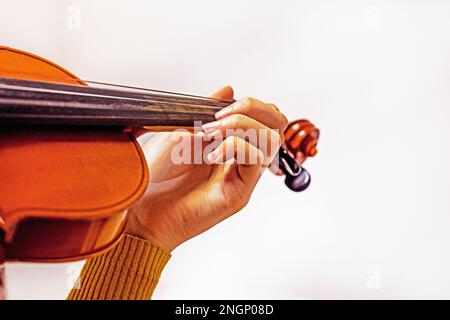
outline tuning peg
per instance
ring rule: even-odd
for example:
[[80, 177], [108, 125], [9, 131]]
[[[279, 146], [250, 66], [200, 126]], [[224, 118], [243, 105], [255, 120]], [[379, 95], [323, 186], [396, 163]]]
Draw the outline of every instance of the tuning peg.
[[273, 164], [272, 172], [278, 175], [286, 174], [285, 183], [292, 191], [299, 192], [304, 190], [310, 185], [311, 177], [308, 171], [302, 167], [302, 164], [307, 158], [316, 156], [317, 151], [316, 147], [319, 138], [320, 132], [310, 121], [302, 119], [303, 120], [297, 120], [290, 123], [284, 133], [285, 143], [279, 150], [277, 160]]
[[288, 150], [282, 147], [279, 149], [278, 156], [279, 161], [278, 165], [279, 167], [285, 175], [297, 176], [301, 172], [301, 168], [300, 166], [293, 157], [289, 154]]
[[280, 148], [278, 155], [279, 155], [279, 159], [278, 166], [281, 170], [286, 176], [285, 180], [285, 184], [292, 190], [296, 192], [300, 192], [304, 190], [309, 186], [311, 179], [309, 172], [305, 169], [301, 167], [289, 153], [286, 149]]
[[295, 175], [286, 174], [285, 183], [287, 187], [293, 191], [298, 192], [299, 192], [303, 191], [309, 187], [311, 181], [311, 177], [309, 173], [306, 169], [302, 168], [299, 169], [301, 170], [299, 174], [294, 176]]

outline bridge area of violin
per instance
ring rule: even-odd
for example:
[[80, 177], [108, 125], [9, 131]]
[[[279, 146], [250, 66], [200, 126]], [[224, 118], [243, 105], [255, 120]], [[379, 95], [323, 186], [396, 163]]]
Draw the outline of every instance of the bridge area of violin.
[[[0, 232], [5, 232], [7, 260], [41, 261], [63, 261], [80, 259], [107, 248], [120, 239], [126, 219], [126, 211], [145, 191], [148, 181], [148, 173], [144, 155], [133, 137], [116, 128], [101, 129], [89, 128], [29, 127], [7, 126], [0, 129], [0, 180], [2, 184], [0, 191]], [[84, 85], [82, 81], [64, 69], [44, 59], [22, 51], [0, 46], [0, 77], [6, 77]]]

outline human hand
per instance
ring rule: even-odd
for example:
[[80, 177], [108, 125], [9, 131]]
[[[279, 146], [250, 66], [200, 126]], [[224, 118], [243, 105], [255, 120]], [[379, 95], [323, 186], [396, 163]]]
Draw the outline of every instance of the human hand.
[[[182, 243], [202, 233], [240, 210], [246, 205], [263, 170], [269, 166], [283, 141], [283, 133], [288, 123], [287, 119], [274, 104], [267, 104], [252, 98], [245, 98], [216, 113], [216, 121], [202, 126], [203, 131], [200, 135], [187, 132], [170, 132], [149, 134], [142, 137], [142, 146], [148, 163], [150, 174], [149, 188], [144, 196], [130, 209], [127, 233], [152, 241], [170, 252]], [[196, 153], [195, 146], [200, 146], [200, 161], [178, 164], [173, 161], [173, 151], [180, 143], [180, 139], [188, 142], [192, 156]], [[233, 96], [232, 87], [224, 87], [212, 96], [215, 98], [232, 100]], [[205, 152], [207, 159], [202, 159]]]

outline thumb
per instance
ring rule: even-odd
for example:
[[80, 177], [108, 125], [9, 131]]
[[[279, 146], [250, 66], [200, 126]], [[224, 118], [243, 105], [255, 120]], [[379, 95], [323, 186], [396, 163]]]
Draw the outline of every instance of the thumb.
[[209, 96], [212, 98], [228, 100], [232, 100], [234, 95], [234, 92], [232, 87], [230, 86], [225, 86], [220, 89], [216, 91]]

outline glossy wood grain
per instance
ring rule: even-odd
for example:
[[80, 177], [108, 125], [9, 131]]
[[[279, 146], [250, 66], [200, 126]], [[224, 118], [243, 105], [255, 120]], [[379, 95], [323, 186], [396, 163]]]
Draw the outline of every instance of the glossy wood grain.
[[[63, 261], [80, 259], [106, 249], [120, 239], [126, 220], [126, 211], [145, 191], [148, 181], [148, 172], [143, 154], [134, 137], [124, 132], [121, 127], [110, 127], [106, 129], [90, 128], [61, 127], [2, 125], [0, 129], [0, 227], [5, 233], [5, 259], [10, 260], [39, 261]], [[0, 77], [6, 77], [50, 81], [58, 81], [63, 83], [85, 85], [82, 81], [64, 69], [42, 58], [17, 50], [0, 46]]]

